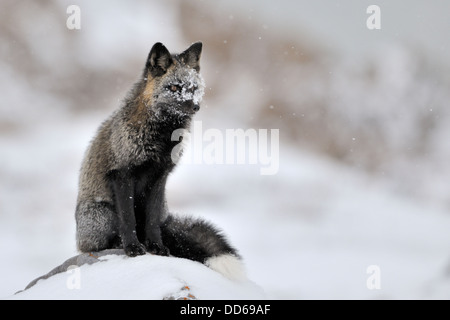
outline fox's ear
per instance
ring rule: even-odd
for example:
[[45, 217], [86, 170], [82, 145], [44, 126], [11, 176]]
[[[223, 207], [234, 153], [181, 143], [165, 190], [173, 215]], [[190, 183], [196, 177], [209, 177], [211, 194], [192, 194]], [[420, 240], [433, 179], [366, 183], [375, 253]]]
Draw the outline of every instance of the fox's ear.
[[180, 55], [181, 58], [184, 63], [198, 71], [200, 70], [200, 67], [199, 62], [202, 50], [202, 44], [201, 42], [197, 42], [193, 44], [187, 49], [182, 53]]
[[147, 59], [146, 66], [146, 73], [150, 72], [153, 77], [161, 76], [166, 73], [167, 70], [173, 62], [170, 52], [168, 50], [162, 43], [158, 42], [151, 49]]

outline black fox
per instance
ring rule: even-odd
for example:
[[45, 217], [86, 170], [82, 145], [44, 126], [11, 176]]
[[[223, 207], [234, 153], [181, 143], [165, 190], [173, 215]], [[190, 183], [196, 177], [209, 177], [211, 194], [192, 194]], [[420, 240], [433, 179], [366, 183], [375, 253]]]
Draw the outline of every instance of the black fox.
[[172, 156], [172, 149], [180, 142], [171, 140], [173, 131], [177, 129], [189, 129], [192, 117], [199, 109], [204, 90], [204, 81], [199, 73], [200, 69], [199, 61], [203, 43], [197, 42], [180, 54], [171, 54], [163, 44], [157, 43], [153, 46], [149, 54], [141, 77], [133, 87], [120, 108], [100, 126], [85, 155], [80, 173], [79, 190], [75, 217], [77, 226], [77, 247], [82, 252], [88, 252], [114, 248], [123, 248], [128, 256], [142, 255], [148, 252], [159, 255], [172, 255], [198, 261], [232, 278], [239, 278], [243, 276], [240, 257], [237, 252], [217, 229], [209, 223], [199, 219], [177, 217], [168, 213], [165, 194], [165, 187], [168, 176], [175, 166]]

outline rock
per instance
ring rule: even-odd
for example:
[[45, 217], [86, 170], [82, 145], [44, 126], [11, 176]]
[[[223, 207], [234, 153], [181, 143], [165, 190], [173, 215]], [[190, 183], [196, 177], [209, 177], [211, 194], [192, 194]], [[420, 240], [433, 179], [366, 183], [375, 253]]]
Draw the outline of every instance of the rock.
[[263, 290], [250, 280], [238, 281], [231, 280], [198, 262], [174, 257], [165, 257], [148, 254], [131, 258], [125, 255], [122, 249], [112, 249], [98, 252], [86, 253], [75, 256], [67, 260], [46, 274], [34, 280], [22, 291], [18, 292], [8, 299], [146, 299], [169, 300], [222, 299], [264, 299], [265, 295]]

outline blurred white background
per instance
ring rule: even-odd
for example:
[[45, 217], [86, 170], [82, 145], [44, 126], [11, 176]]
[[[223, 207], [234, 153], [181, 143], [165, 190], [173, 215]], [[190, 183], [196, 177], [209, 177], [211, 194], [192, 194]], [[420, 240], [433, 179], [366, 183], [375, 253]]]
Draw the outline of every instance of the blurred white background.
[[[201, 65], [207, 88], [203, 105], [196, 118], [207, 129], [280, 129], [280, 170], [275, 175], [261, 176], [257, 165], [181, 165], [171, 176], [168, 187], [169, 206], [173, 212], [203, 216], [221, 227], [244, 256], [250, 278], [265, 289], [270, 299], [395, 299], [450, 298], [450, 169], [448, 164], [450, 155], [450, 78], [449, 2], [443, 1], [255, 1], [104, 1], [22, 2], [3, 0], [0, 5], [0, 89], [0, 242], [3, 259], [0, 268], [0, 297], [10, 295], [76, 253], [74, 213], [79, 169], [84, 151], [100, 123], [113, 111], [140, 74], [151, 46], [160, 40], [173, 52], [181, 51], [198, 39], [204, 43]], [[381, 8], [381, 30], [368, 30], [366, 7], [375, 3]], [[77, 4], [81, 11], [81, 30], [69, 30], [66, 26], [67, 6]], [[379, 266], [381, 288], [369, 290], [367, 268], [372, 265]]]

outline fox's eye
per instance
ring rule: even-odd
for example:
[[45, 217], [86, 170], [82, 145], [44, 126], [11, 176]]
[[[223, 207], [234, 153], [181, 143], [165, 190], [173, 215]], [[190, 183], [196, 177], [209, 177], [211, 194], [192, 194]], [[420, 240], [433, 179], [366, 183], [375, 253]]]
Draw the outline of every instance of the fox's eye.
[[177, 85], [170, 85], [169, 88], [169, 90], [173, 92], [177, 92], [181, 91], [181, 87]]

